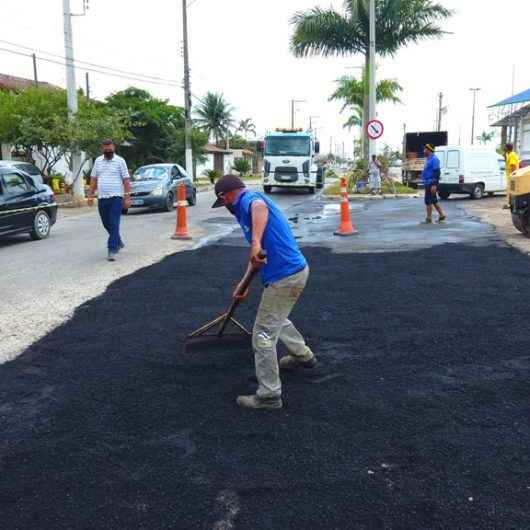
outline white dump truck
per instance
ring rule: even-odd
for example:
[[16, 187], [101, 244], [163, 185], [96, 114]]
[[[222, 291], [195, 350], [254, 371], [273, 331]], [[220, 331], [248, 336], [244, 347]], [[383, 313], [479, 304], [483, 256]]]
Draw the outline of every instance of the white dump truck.
[[271, 193], [274, 187], [291, 188], [305, 188], [311, 193], [324, 186], [324, 167], [317, 167], [316, 156], [319, 152], [319, 144], [311, 131], [304, 132], [300, 129], [278, 129], [266, 135], [261, 147], [264, 152], [264, 168], [262, 182], [265, 193]]

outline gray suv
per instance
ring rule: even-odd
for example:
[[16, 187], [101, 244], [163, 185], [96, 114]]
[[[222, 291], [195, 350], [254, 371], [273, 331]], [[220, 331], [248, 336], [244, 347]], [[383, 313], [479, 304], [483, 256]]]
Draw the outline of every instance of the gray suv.
[[[131, 208], [147, 207], [161, 209], [168, 211], [173, 210], [175, 201], [177, 197], [177, 186], [184, 184], [186, 188], [186, 198], [190, 206], [195, 206], [197, 199], [197, 192], [194, 184], [183, 168], [177, 164], [166, 163], [142, 166], [135, 171], [131, 178]], [[123, 213], [129, 213], [124, 208]]]

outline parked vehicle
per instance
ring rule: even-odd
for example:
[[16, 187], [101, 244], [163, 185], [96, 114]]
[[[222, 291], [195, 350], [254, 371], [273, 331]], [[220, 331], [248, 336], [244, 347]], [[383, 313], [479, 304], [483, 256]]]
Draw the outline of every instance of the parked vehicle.
[[418, 188], [421, 183], [421, 175], [425, 165], [425, 159], [423, 151], [425, 145], [430, 144], [435, 147], [448, 145], [448, 133], [445, 131], [435, 131], [431, 132], [414, 132], [405, 134], [403, 144], [404, 150], [402, 168], [402, 183], [413, 188]]
[[58, 208], [51, 190], [48, 186], [36, 184], [30, 175], [18, 169], [4, 165], [0, 167], [0, 236], [22, 233], [28, 233], [35, 240], [40, 240], [49, 236], [52, 225], [56, 222]]
[[520, 160], [520, 164], [519, 169], [523, 169], [527, 167], [530, 167], [530, 159], [526, 158], [528, 159], [522, 159]]
[[31, 177], [33, 181], [36, 185], [43, 185], [43, 177], [41, 171], [34, 165], [28, 162], [19, 161], [11, 160], [0, 160], [0, 168], [4, 167], [8, 167], [18, 169], [22, 171]]
[[448, 199], [451, 194], [468, 194], [473, 199], [481, 199], [485, 193], [492, 195], [496, 192], [504, 192], [506, 188], [505, 161], [502, 156], [492, 149], [454, 146], [456, 147], [440, 147], [436, 148], [436, 154], [440, 160], [441, 170], [441, 176], [438, 193], [442, 199]]
[[[166, 211], [171, 211], [174, 207], [174, 203], [177, 197], [177, 188], [180, 184], [184, 184], [186, 188], [186, 198], [190, 206], [195, 206], [197, 199], [197, 191], [191, 179], [180, 165], [167, 163], [168, 164], [155, 164], [143, 166], [137, 169], [132, 176], [131, 181], [131, 207], [146, 207], [162, 209]], [[127, 214], [128, 210], [124, 208], [123, 213]]]
[[294, 188], [305, 188], [311, 193], [315, 193], [316, 188], [323, 188], [325, 183], [324, 167], [317, 167], [315, 158], [319, 151], [319, 143], [310, 131], [304, 132], [300, 129], [276, 129], [276, 132], [266, 135], [264, 145], [264, 169], [262, 183], [265, 193], [271, 193], [273, 187]]
[[526, 236], [530, 238], [530, 168], [528, 166], [515, 172], [510, 179], [510, 186], [508, 192], [512, 221], [516, 229]]

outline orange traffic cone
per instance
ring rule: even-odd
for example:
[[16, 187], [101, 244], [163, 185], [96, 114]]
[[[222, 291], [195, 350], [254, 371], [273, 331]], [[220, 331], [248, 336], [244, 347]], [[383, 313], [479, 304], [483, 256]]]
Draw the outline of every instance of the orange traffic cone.
[[335, 235], [344, 236], [349, 236], [358, 233], [356, 226], [352, 225], [349, 206], [348, 192], [347, 187], [347, 182], [346, 178], [342, 177], [341, 180], [341, 219], [340, 224], [338, 228], [334, 233]]
[[193, 238], [189, 236], [187, 225], [187, 221], [186, 208], [187, 204], [186, 195], [186, 189], [184, 184], [178, 185], [177, 193], [178, 197], [177, 208], [177, 214], [176, 229], [172, 239], [177, 240], [190, 240]]

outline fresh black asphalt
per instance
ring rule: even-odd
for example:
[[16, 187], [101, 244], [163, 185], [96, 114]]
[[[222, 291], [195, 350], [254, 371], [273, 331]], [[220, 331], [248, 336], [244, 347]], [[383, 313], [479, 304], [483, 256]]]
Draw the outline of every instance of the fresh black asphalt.
[[[529, 259], [516, 251], [496, 244], [481, 246], [450, 244], [410, 252], [339, 254], [315, 246], [304, 249], [312, 268], [310, 284], [292, 316], [321, 361], [315, 372], [283, 376], [285, 409], [275, 413], [240, 411], [235, 404], [236, 395], [254, 390], [252, 354], [242, 350], [183, 353], [184, 335], [224, 310], [248, 254], [245, 248], [220, 244], [176, 255], [112, 284], [105, 294], [80, 307], [72, 319], [34, 345], [18, 359], [0, 367], [0, 528], [11, 529], [211, 529], [215, 530], [470, 529], [526, 529], [530, 527], [530, 376]], [[256, 284], [252, 300], [239, 309], [238, 318], [250, 325], [260, 289]]]

